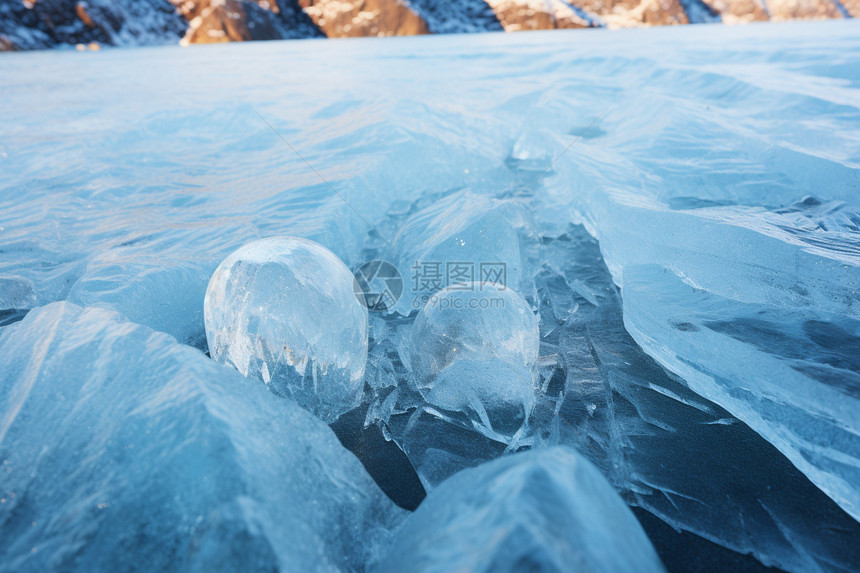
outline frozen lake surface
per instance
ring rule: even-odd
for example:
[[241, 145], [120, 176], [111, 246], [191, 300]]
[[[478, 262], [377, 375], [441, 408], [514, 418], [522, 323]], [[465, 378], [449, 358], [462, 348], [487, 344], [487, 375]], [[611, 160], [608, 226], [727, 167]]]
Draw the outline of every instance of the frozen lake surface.
[[[574, 448], [598, 468], [629, 505], [640, 507], [672, 526], [787, 571], [853, 571], [860, 560], [860, 24], [838, 22], [425, 37], [377, 40], [309, 40], [207, 46], [17, 53], [0, 56], [0, 474], [1, 569], [124, 567], [123, 555], [159, 555], [152, 568], [267, 565], [326, 570], [394, 567], [415, 557], [407, 545], [390, 554], [386, 542], [440, 523], [411, 520], [379, 491], [395, 496], [397, 478], [375, 474], [373, 452], [355, 450], [370, 477], [315, 416], [207, 358], [203, 302], [210, 276], [229, 254], [255, 239], [277, 235], [305, 237], [327, 247], [353, 271], [367, 261], [388, 260], [404, 281], [396, 303], [369, 313], [369, 347], [355, 433], [376, 430], [401, 448], [434, 504], [433, 490], [456, 472], [516, 451], [560, 445]], [[527, 389], [485, 347], [476, 362], [437, 361], [412, 338], [412, 322], [432, 290], [424, 280], [435, 263], [465, 265], [516, 291], [539, 319], [539, 358], [525, 360]], [[510, 350], [520, 331], [487, 317], [483, 332]], [[302, 529], [302, 552], [291, 552], [286, 528]], [[315, 468], [333, 468], [319, 481], [302, 461], [307, 446]], [[469, 378], [471, 395], [450, 395], [458, 375]], [[432, 393], [423, 373], [447, 377]], [[498, 427], [511, 403], [516, 423]], [[308, 518], [280, 520], [295, 506]], [[138, 476], [154, 475], [151, 491]], [[110, 555], [92, 552], [97, 539]]]

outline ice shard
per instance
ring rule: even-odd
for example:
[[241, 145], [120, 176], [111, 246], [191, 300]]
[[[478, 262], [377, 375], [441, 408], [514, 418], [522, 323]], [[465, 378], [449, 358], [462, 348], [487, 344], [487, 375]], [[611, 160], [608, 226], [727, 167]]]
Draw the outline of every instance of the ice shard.
[[610, 192], [592, 196], [581, 212], [598, 240], [608, 266], [622, 290], [627, 328], [639, 344], [661, 364], [682, 377], [692, 390], [727, 409], [773, 444], [830, 497], [858, 520], [860, 516], [860, 397], [857, 388], [860, 323], [860, 243], [856, 209], [842, 202], [831, 202], [826, 222], [821, 219], [821, 202], [812, 198], [781, 209], [734, 206], [714, 206], [672, 210], [659, 201], [630, 193]]
[[376, 558], [403, 515], [376, 486], [352, 454], [343, 449], [332, 431], [307, 411], [164, 334], [125, 321], [115, 312], [102, 309], [84, 309], [69, 303], [55, 303], [30, 312], [24, 320], [0, 330], [0, 368], [5, 374], [0, 392], [0, 458], [2, 465], [0, 519], [0, 570], [114, 571], [141, 568], [164, 571], [305, 570], [363, 570], [367, 561]]
[[616, 492], [593, 465], [570, 448], [559, 447], [513, 455], [458, 473], [439, 486], [405, 522], [397, 534], [389, 552], [375, 569], [378, 573], [404, 571], [437, 572], [450, 571], [595, 571], [660, 572], [664, 569], [654, 549], [635, 517]]

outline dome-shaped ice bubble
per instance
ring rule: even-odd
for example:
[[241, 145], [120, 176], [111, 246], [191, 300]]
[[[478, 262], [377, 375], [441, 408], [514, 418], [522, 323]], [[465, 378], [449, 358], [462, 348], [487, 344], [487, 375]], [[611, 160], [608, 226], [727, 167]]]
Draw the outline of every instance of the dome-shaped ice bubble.
[[414, 378], [421, 394], [428, 403], [443, 409], [464, 412], [476, 427], [495, 438], [509, 438], [523, 426], [535, 404], [535, 378], [539, 347], [538, 320], [524, 299], [510, 288], [488, 283], [469, 283], [446, 288], [432, 296], [417, 317], [412, 330], [411, 362]]
[[321, 245], [305, 239], [290, 237], [270, 237], [245, 245], [224, 260], [211, 278], [204, 300], [205, 329], [211, 357], [217, 361], [233, 365], [246, 376], [264, 381], [276, 394], [289, 396], [329, 423], [359, 403], [363, 389], [368, 340], [367, 309], [357, 301], [353, 288], [353, 275], [340, 259]]

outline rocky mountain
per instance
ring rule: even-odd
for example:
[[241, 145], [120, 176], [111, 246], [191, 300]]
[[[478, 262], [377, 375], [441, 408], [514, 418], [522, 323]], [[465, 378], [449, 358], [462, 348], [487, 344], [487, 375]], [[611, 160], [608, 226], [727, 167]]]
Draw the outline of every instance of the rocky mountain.
[[184, 44], [293, 38], [379, 36], [598, 27], [611, 28], [715, 22], [730, 24], [771, 20], [846, 18], [860, 16], [860, 0], [411, 0], [201, 0], [0, 0], [0, 50], [24, 50], [79, 45], [146, 45], [179, 42]]

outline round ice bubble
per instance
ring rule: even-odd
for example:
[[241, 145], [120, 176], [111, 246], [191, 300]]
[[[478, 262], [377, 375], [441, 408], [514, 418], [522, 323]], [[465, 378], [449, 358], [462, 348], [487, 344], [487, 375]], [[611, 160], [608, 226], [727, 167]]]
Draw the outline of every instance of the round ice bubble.
[[367, 309], [357, 301], [353, 288], [353, 275], [340, 259], [321, 245], [305, 239], [290, 237], [270, 237], [245, 245], [224, 260], [211, 278], [204, 300], [205, 329], [211, 357], [219, 362], [231, 364], [246, 376], [262, 380], [277, 394], [291, 397], [329, 423], [357, 405], [361, 398], [368, 343]]
[[429, 403], [445, 410], [463, 412], [476, 427], [495, 438], [513, 436], [525, 423], [535, 404], [536, 370], [539, 348], [538, 320], [524, 299], [511, 289], [500, 285], [481, 283], [469, 283], [446, 288], [430, 298], [417, 317], [412, 329], [411, 346], [411, 362], [414, 379], [423, 398]]

